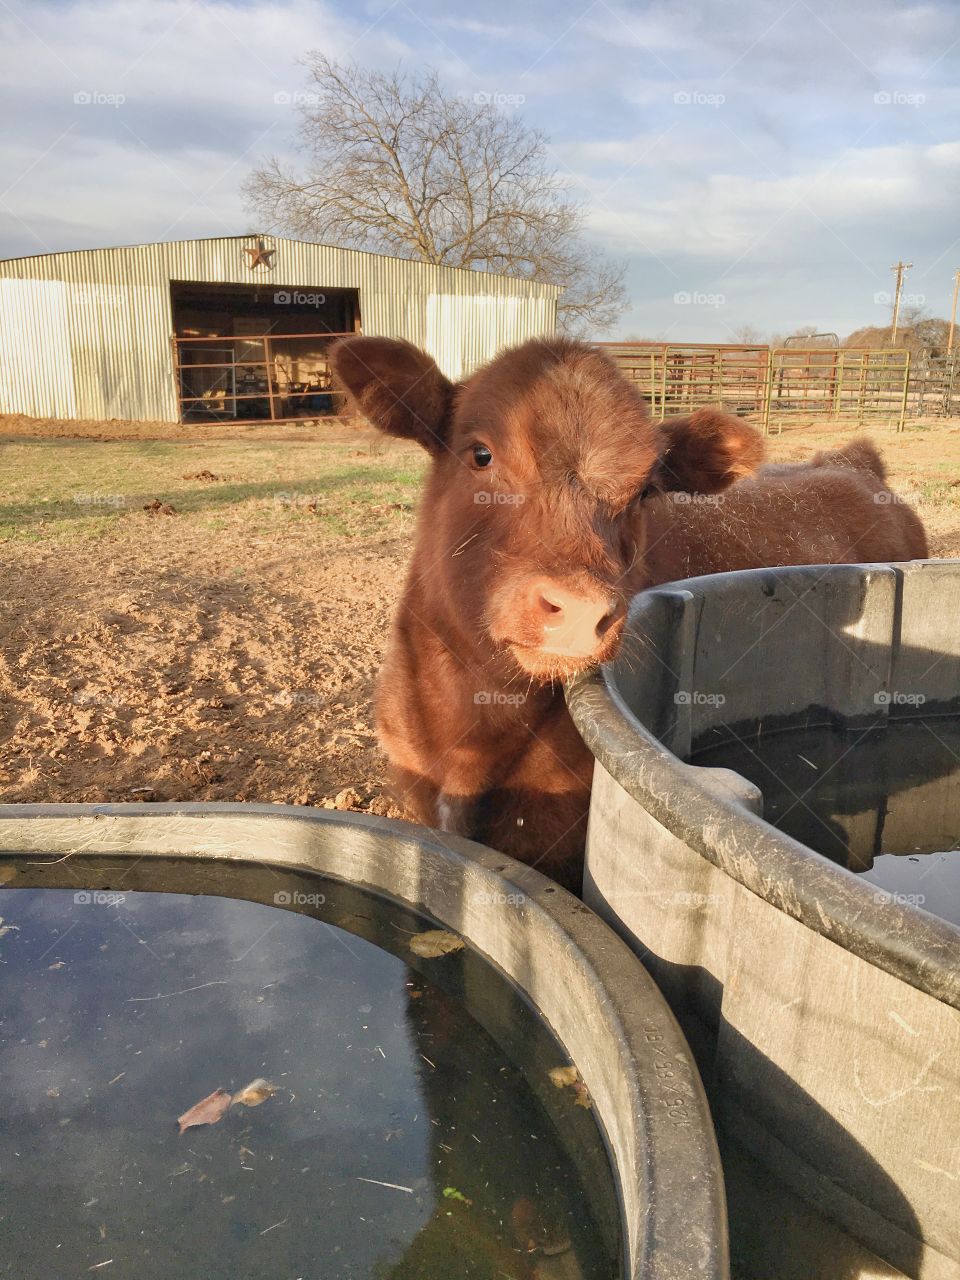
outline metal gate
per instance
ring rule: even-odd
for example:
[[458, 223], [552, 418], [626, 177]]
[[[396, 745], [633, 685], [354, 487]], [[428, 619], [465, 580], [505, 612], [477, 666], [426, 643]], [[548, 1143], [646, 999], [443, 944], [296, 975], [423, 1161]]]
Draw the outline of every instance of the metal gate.
[[908, 401], [908, 412], [918, 417], [941, 416], [951, 417], [960, 415], [960, 356], [953, 354], [937, 357], [926, 355], [914, 360], [911, 368]]
[[766, 397], [769, 362], [769, 351], [767, 347], [676, 345], [665, 348], [663, 359], [660, 407], [662, 416], [686, 413], [702, 407], [718, 405], [728, 412], [743, 416], [762, 412]]
[[786, 423], [799, 423], [806, 418], [827, 418], [842, 423], [854, 423], [858, 426], [894, 426], [898, 431], [903, 429], [910, 373], [910, 352], [899, 349], [864, 350], [852, 348], [804, 350], [790, 347], [770, 351], [770, 372], [763, 423], [765, 433], [775, 427], [779, 433]]
[[[751, 419], [766, 432], [823, 418], [864, 427], [893, 427], [902, 431], [908, 399], [911, 375], [910, 353], [902, 349], [809, 348], [703, 344], [597, 343], [639, 390], [657, 420], [711, 406]], [[960, 411], [960, 365], [936, 375], [941, 412]], [[932, 380], [925, 394], [928, 406], [934, 393]]]
[[729, 412], [745, 414], [762, 412], [765, 401], [769, 349], [765, 346], [736, 344], [598, 343], [601, 348], [635, 386], [650, 406], [653, 416], [659, 419], [712, 405], [723, 405]]

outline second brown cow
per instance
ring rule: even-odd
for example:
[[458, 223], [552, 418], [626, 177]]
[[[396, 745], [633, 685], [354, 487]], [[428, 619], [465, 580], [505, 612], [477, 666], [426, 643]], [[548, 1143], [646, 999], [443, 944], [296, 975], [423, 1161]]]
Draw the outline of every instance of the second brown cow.
[[644, 401], [607, 358], [589, 346], [565, 340], [534, 341], [504, 353], [457, 387], [444, 377], [431, 358], [403, 341], [359, 337], [343, 340], [333, 350], [334, 369], [360, 411], [382, 431], [419, 442], [431, 457], [412, 560], [379, 685], [376, 722], [398, 796], [416, 821], [483, 841], [567, 881], [575, 881], [582, 854], [593, 762], [565, 708], [561, 681], [617, 653], [628, 599], [640, 588], [696, 574], [767, 565], [915, 558], [927, 554], [922, 526], [913, 512], [891, 495], [870, 445], [854, 446], [849, 460], [754, 475], [762, 459], [762, 439], [737, 419], [707, 410], [661, 426], [651, 421]]

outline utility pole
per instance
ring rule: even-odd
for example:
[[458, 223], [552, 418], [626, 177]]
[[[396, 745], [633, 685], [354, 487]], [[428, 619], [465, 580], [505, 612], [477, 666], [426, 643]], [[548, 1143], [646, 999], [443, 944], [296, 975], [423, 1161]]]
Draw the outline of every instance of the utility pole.
[[947, 348], [947, 354], [950, 355], [953, 349], [958, 299], [958, 293], [960, 293], [960, 270], [956, 270], [954, 278], [954, 288], [951, 315]]
[[896, 273], [897, 278], [893, 308], [891, 342], [891, 346], [896, 346], [902, 288], [905, 270], [912, 268], [913, 263], [905, 263], [901, 260], [890, 269]]

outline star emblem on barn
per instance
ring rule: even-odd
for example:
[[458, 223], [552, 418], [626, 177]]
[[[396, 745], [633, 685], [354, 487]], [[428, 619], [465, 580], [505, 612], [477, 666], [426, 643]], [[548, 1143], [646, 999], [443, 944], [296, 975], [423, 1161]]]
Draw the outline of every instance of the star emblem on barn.
[[266, 248], [261, 238], [256, 247], [248, 247], [243, 250], [248, 257], [249, 270], [254, 271], [261, 265], [270, 271], [273, 266], [272, 260], [277, 250]]

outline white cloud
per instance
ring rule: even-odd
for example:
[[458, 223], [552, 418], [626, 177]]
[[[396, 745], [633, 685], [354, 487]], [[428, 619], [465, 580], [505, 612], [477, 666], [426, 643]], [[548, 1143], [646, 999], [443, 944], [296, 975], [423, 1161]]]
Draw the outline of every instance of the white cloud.
[[[552, 136], [552, 152], [590, 204], [590, 237], [630, 260], [635, 322], [650, 330], [680, 324], [687, 339], [729, 323], [729, 314], [677, 318], [668, 302], [675, 290], [724, 280], [730, 308], [751, 307], [740, 319], [780, 327], [782, 314], [814, 322], [823, 296], [842, 318], [855, 311], [896, 256], [911, 256], [932, 281], [951, 274], [960, 168], [957, 9], [944, 3], [899, 4], [898, 0], [743, 0], [732, 23], [729, 10], [706, 1], [533, 0], [520, 11], [512, 0], [491, 0], [481, 13], [465, 0], [369, 0], [362, 9], [340, 0], [11, 0], [16, 10], [0, 4], [0, 38], [7, 56], [0, 108], [15, 123], [0, 148], [0, 256], [92, 245], [248, 231], [239, 191], [241, 180], [264, 153], [290, 154], [297, 114], [276, 95], [295, 95], [308, 87], [297, 57], [312, 49], [381, 68], [436, 66], [453, 93], [486, 88], [524, 95], [523, 118]], [[118, 105], [73, 103], [77, 92], [124, 98]], [[875, 102], [877, 92], [922, 95], [923, 103]], [[676, 101], [678, 92], [723, 95], [722, 104]]]
[[590, 221], [596, 237], [626, 250], [638, 242], [657, 254], [735, 258], [753, 247], [767, 261], [795, 253], [797, 229], [822, 222], [836, 237], [854, 233], [858, 237], [895, 222], [908, 226], [919, 217], [930, 223], [954, 219], [960, 185], [960, 142], [920, 147], [910, 145], [843, 151], [825, 164], [780, 177], [731, 175], [717, 172], [688, 173], [684, 181], [646, 193], [641, 182], [627, 180], [616, 194], [616, 206], [594, 209]]
[[[127, 105], [148, 104], [174, 112], [207, 109], [219, 117], [235, 115], [252, 120], [271, 104], [277, 90], [300, 88], [302, 77], [295, 64], [297, 51], [321, 45], [333, 54], [343, 54], [354, 38], [353, 27], [338, 16], [332, 6], [295, 0], [288, 4], [195, 3], [191, 0], [83, 0], [69, 5], [20, 5], [17, 18], [9, 12], [2, 26], [6, 50], [5, 93], [49, 109], [59, 104], [70, 107], [75, 91], [92, 90], [126, 95]], [[195, 125], [202, 130], [203, 118], [194, 116]]]
[[[231, 169], [234, 156], [198, 148], [185, 149], [175, 154], [160, 155], [133, 144], [126, 146], [108, 139], [83, 140], [65, 151], [50, 152], [0, 204], [0, 238], [17, 246], [13, 253], [31, 254], [74, 248], [242, 233], [249, 222], [238, 206], [237, 183], [245, 168]], [[30, 153], [15, 149], [9, 155], [26, 168]]]
[[297, 115], [289, 100], [306, 87], [306, 73], [296, 58], [313, 47], [346, 59], [361, 45], [376, 60], [393, 59], [406, 48], [373, 20], [357, 23], [340, 16], [332, 5], [296, 0], [286, 4], [196, 3], [186, 0], [84, 0], [67, 6], [44, 4], [1, 10], [0, 41], [5, 44], [7, 73], [0, 95], [0, 111], [19, 124], [0, 151], [0, 232], [0, 256], [133, 240], [239, 232], [248, 225], [239, 194], [240, 181], [264, 153], [289, 149]]

